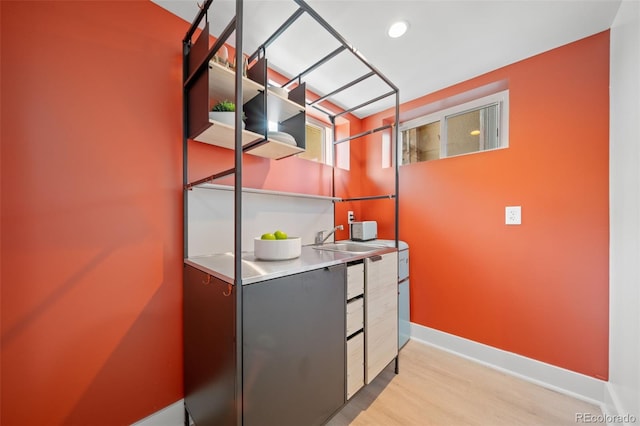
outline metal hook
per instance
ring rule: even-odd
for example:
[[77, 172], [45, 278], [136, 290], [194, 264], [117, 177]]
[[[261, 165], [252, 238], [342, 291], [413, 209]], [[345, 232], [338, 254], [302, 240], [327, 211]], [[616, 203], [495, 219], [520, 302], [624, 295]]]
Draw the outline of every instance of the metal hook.
[[223, 292], [223, 295], [226, 297], [230, 296], [232, 293], [233, 286], [229, 283], [227, 284], [228, 288], [226, 292]]
[[[204, 8], [205, 2], [201, 3], [196, 2], [197, 6], [200, 10], [204, 10]], [[207, 23], [209, 22], [208, 19], [208, 7], [206, 11], [205, 9], [205, 21], [203, 22]]]
[[211, 278], [213, 277], [209, 274], [207, 275], [207, 279], [205, 282], [203, 279], [202, 283], [205, 285], [209, 285], [211, 282]]

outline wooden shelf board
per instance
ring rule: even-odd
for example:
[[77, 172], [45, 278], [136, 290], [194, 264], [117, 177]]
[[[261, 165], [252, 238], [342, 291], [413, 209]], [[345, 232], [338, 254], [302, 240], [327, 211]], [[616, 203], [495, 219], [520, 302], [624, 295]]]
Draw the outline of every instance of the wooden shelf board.
[[[212, 125], [198, 136], [193, 138], [193, 140], [200, 142], [218, 146], [229, 149], [235, 149], [235, 131], [234, 127], [213, 120], [209, 120]], [[263, 138], [263, 136], [247, 130], [242, 130], [242, 145], [244, 146], [252, 142]]]
[[278, 159], [305, 151], [302, 148], [289, 144], [269, 139], [267, 142], [254, 148], [247, 151], [246, 152], [250, 154], [273, 159]]

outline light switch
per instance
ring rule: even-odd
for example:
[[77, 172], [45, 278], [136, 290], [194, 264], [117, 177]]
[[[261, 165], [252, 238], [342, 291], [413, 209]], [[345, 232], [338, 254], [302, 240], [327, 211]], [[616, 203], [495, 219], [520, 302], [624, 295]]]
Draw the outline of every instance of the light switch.
[[521, 225], [521, 206], [506, 206], [505, 209], [505, 225]]

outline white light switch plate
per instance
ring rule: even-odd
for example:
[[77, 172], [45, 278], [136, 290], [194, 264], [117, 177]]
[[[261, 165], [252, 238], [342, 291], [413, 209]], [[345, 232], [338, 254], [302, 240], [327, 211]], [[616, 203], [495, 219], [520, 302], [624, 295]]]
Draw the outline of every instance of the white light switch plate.
[[521, 225], [521, 206], [506, 206], [505, 209], [505, 225]]

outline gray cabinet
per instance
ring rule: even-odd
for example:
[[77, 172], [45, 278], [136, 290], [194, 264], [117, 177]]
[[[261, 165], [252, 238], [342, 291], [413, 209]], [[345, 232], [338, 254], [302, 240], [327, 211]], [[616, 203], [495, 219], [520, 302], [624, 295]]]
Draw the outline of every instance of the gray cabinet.
[[[184, 308], [185, 406], [197, 425], [227, 425], [236, 424], [235, 374], [241, 368], [243, 385], [242, 424], [246, 426], [276, 426], [322, 425], [345, 403], [345, 327], [346, 266], [344, 264], [243, 286], [243, 336], [235, 336], [235, 297], [229, 296], [233, 287], [190, 266], [185, 266]], [[242, 365], [236, 365], [235, 339], [242, 339]]]
[[250, 285], [244, 287], [244, 320], [243, 351], [244, 425], [293, 425], [321, 425], [344, 404], [345, 372], [345, 348], [344, 341], [345, 319], [345, 291], [346, 269], [344, 264], [328, 269], [321, 269]]

